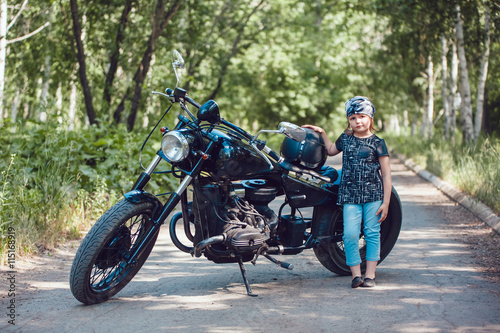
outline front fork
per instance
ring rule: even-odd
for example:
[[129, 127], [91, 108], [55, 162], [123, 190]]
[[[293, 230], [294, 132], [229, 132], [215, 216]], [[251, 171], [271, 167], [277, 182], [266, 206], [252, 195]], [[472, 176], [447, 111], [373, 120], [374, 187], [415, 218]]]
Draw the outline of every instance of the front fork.
[[145, 186], [149, 181], [151, 177], [151, 175], [154, 171], [162, 159], [159, 155], [156, 155], [154, 159], [147, 168], [140, 176], [137, 180], [133, 186], [132, 191], [137, 190], [138, 190], [142, 191]]
[[[126, 200], [137, 203], [145, 201], [153, 201], [156, 206], [154, 210], [154, 214], [152, 220], [153, 225], [137, 247], [127, 260], [129, 264], [134, 263], [137, 258], [155, 234], [159, 232], [160, 227], [168, 216], [175, 208], [180, 201], [182, 195], [190, 184], [195, 176], [199, 174], [204, 163], [205, 159], [201, 157], [191, 172], [185, 176], [180, 185], [175, 192], [171, 194], [168, 200], [162, 208], [158, 199], [153, 195], [143, 191], [143, 189], [150, 179], [152, 174], [162, 159], [158, 154], [153, 160], [147, 168], [141, 175], [135, 183], [131, 191], [126, 194], [125, 195]], [[207, 156], [214, 147], [215, 141], [209, 142], [209, 144], [204, 155]]]

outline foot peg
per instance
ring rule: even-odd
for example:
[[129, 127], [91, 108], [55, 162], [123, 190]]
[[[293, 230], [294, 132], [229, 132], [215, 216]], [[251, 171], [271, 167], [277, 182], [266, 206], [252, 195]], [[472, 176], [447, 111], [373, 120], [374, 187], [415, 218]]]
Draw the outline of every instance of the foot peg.
[[289, 270], [293, 270], [294, 266], [295, 265], [284, 262], [278, 260], [272, 257], [266, 253], [263, 253], [262, 255], [269, 260], [275, 264], [281, 267]]

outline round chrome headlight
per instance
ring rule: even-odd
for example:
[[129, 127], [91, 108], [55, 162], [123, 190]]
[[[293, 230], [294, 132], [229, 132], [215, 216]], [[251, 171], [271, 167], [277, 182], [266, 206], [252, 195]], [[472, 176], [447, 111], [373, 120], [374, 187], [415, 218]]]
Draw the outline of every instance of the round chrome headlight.
[[178, 131], [171, 131], [164, 135], [162, 139], [161, 145], [161, 149], [164, 155], [172, 162], [177, 162], [181, 161], [187, 157], [190, 149], [188, 140], [183, 134]]

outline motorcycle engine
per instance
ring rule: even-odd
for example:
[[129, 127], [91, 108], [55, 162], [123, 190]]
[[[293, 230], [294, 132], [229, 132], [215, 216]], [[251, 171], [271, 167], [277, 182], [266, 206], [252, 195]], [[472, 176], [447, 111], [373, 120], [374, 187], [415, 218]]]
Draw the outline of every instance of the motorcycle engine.
[[267, 205], [276, 197], [277, 189], [267, 185], [266, 180], [250, 180], [242, 182], [245, 192], [245, 197], [232, 196], [220, 214], [226, 222], [223, 228], [226, 238], [225, 245], [237, 252], [243, 253], [254, 252], [264, 245], [265, 240], [269, 239], [270, 235], [276, 232], [278, 221], [277, 215]]

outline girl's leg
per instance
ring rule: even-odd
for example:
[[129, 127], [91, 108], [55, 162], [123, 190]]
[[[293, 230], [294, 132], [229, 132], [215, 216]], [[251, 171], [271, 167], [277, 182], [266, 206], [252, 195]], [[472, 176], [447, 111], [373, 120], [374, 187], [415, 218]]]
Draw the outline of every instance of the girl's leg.
[[363, 231], [365, 236], [366, 246], [366, 268], [365, 277], [373, 279], [375, 278], [375, 272], [377, 264], [380, 259], [380, 223], [377, 222], [379, 218], [376, 214], [382, 203], [381, 201], [375, 201], [377, 202], [368, 203], [364, 205], [363, 215], [364, 225]]
[[353, 266], [349, 266], [351, 271], [352, 276], [353, 280], [355, 277], [360, 277], [362, 276], [361, 269], [361, 265], [360, 264]]
[[344, 230], [343, 235], [344, 249], [346, 256], [346, 264], [350, 267], [353, 278], [357, 276], [361, 276], [361, 270], [360, 268], [361, 260], [359, 252], [359, 239], [362, 214], [362, 206], [354, 204], [345, 204], [343, 207]]
[[366, 261], [366, 265], [365, 278], [375, 279], [375, 273], [378, 262], [379, 261]]

